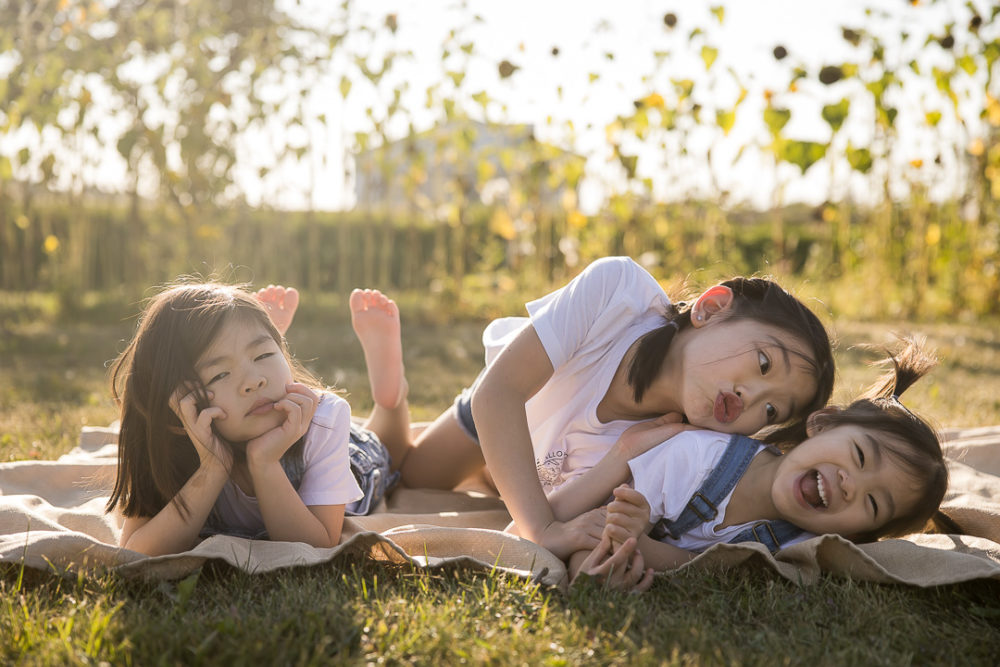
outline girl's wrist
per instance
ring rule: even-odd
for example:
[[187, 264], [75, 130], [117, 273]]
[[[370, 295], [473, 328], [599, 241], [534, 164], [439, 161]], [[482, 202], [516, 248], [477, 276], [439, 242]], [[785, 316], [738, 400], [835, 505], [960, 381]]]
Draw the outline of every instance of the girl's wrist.
[[276, 468], [281, 469], [280, 458], [273, 458], [260, 454], [247, 451], [247, 466], [252, 477], [258, 476], [266, 473], [270, 470]]
[[221, 457], [209, 455], [201, 458], [199, 468], [208, 473], [218, 473], [228, 477], [231, 466], [231, 462], [224, 461]]
[[626, 445], [619, 438], [609, 451], [608, 456], [612, 457], [617, 462], [623, 465], [627, 465], [629, 460], [633, 457], [631, 448]]

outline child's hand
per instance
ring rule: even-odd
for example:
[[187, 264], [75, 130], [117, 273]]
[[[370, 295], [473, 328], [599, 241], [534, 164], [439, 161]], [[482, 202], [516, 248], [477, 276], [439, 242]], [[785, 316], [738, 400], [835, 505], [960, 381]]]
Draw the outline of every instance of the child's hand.
[[559, 557], [566, 558], [573, 553], [592, 549], [599, 543], [605, 522], [605, 509], [601, 507], [583, 513], [565, 522], [554, 521], [546, 527], [539, 539], [538, 543]]
[[682, 416], [678, 413], [668, 413], [657, 418], [635, 424], [623, 432], [616, 443], [616, 447], [626, 459], [631, 459], [642, 454], [672, 437], [683, 431], [697, 428], [687, 424], [682, 423]]
[[[228, 444], [224, 442], [217, 436], [212, 428], [212, 422], [216, 419], [226, 419], [226, 414], [221, 408], [210, 406], [201, 411], [197, 409], [195, 393], [187, 387], [181, 387], [170, 397], [169, 406], [180, 420], [187, 435], [196, 448], [202, 466], [220, 464], [229, 472], [232, 467], [232, 453]], [[212, 393], [208, 391], [208, 398], [212, 398]]]
[[602, 537], [610, 540], [613, 548], [617, 549], [630, 537], [636, 538], [645, 533], [649, 523], [650, 507], [645, 497], [637, 491], [626, 485], [621, 485], [613, 490], [615, 500], [608, 505], [605, 527]]
[[248, 441], [246, 448], [248, 462], [259, 464], [279, 461], [281, 457], [308, 429], [319, 401], [319, 395], [301, 383], [289, 383], [286, 387], [287, 392], [286, 396], [274, 404], [274, 408], [285, 413], [286, 417], [283, 423], [258, 437]]
[[646, 569], [643, 557], [637, 546], [636, 538], [630, 538], [617, 549], [613, 551], [610, 541], [605, 537], [582, 562], [578, 571], [572, 574], [571, 585], [576, 583], [580, 575], [588, 575], [604, 583], [607, 588], [634, 593], [639, 593], [649, 589], [653, 581], [653, 569]]

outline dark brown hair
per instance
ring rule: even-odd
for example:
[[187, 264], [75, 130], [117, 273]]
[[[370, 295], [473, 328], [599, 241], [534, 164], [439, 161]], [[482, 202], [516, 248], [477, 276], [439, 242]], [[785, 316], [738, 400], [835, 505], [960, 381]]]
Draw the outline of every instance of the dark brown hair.
[[[190, 386], [197, 395], [199, 410], [208, 405], [206, 391], [195, 369], [198, 359], [212, 343], [225, 323], [235, 318], [261, 325], [275, 341], [290, 364], [294, 380], [318, 387], [319, 383], [291, 357], [283, 339], [254, 295], [241, 286], [210, 283], [175, 284], [153, 297], [140, 316], [135, 334], [129, 345], [113, 364], [110, 377], [112, 394], [120, 410], [120, 422], [117, 478], [107, 509], [119, 506], [125, 516], [152, 517], [172, 500], [199, 465], [199, 454], [169, 404], [172, 395], [181, 386]], [[236, 447], [233, 452], [237, 460], [242, 452]], [[183, 513], [186, 509], [180, 500], [178, 506]]]
[[[835, 365], [829, 336], [818, 317], [803, 303], [770, 279], [737, 277], [720, 284], [732, 290], [734, 297], [727, 320], [752, 320], [781, 329], [805, 343], [812, 356], [802, 358], [812, 368], [818, 387], [811, 401], [800, 405], [798, 411], [783, 424], [769, 429], [760, 436], [762, 440], [774, 443], [798, 443], [806, 437], [806, 417], [827, 404], [833, 391]], [[644, 394], [658, 375], [674, 337], [678, 332], [691, 327], [690, 305], [682, 303], [672, 307], [665, 315], [665, 323], [642, 337], [630, 364], [627, 378], [636, 402], [640, 402]]]
[[902, 350], [877, 363], [892, 366], [891, 370], [883, 376], [858, 399], [845, 408], [816, 415], [816, 424], [825, 427], [855, 425], [890, 436], [882, 442], [883, 447], [919, 485], [920, 495], [916, 504], [910, 511], [899, 514], [878, 530], [851, 537], [858, 542], [874, 541], [880, 537], [897, 536], [921, 530], [936, 514], [947, 488], [948, 474], [939, 440], [935, 432], [926, 422], [900, 403], [899, 398], [905, 390], [936, 365], [936, 360], [927, 349], [923, 337], [903, 337]]

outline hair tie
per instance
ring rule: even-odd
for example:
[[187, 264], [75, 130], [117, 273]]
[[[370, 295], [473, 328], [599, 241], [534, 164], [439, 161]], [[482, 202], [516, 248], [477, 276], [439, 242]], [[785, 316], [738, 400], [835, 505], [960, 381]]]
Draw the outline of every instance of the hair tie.
[[895, 393], [891, 396], [891, 400], [897, 404], [908, 416], [914, 419], [918, 419], [914, 413], [908, 409], [905, 405], [901, 403], [899, 396], [900, 395]]
[[671, 326], [676, 330], [674, 331], [679, 331], [679, 327], [678, 323], [674, 320], [669, 320], [671, 321], [668, 321], [666, 326]]

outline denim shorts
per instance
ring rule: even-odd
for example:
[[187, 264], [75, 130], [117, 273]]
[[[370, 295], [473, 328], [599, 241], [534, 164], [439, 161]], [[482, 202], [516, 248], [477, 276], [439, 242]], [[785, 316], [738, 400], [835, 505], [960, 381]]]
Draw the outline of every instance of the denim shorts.
[[391, 472], [391, 460], [387, 449], [372, 431], [355, 426], [352, 422], [349, 443], [349, 454], [351, 469], [364, 495], [361, 499], [348, 504], [345, 508], [345, 514], [349, 516], [366, 515], [372, 511], [398, 481], [400, 472]]
[[472, 413], [471, 404], [472, 395], [485, 373], [485, 367], [479, 374], [470, 387], [463, 389], [454, 402], [455, 413], [458, 424], [463, 431], [472, 441], [481, 446], [477, 430], [474, 421]]

